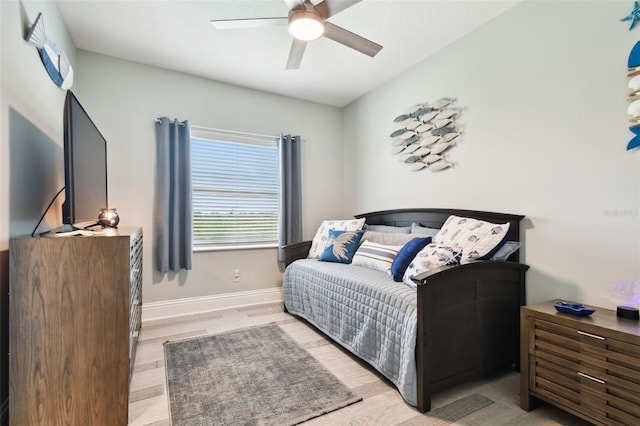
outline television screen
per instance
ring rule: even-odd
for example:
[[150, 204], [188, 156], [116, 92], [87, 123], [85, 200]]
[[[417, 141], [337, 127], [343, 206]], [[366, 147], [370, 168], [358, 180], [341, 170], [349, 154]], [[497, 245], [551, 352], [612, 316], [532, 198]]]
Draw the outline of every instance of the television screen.
[[92, 120], [73, 93], [69, 90], [66, 96], [64, 112], [64, 145], [65, 167], [65, 200], [63, 204], [63, 224], [68, 225], [75, 225], [80, 229], [97, 223], [99, 209], [108, 207], [107, 184], [107, 152], [106, 141]]

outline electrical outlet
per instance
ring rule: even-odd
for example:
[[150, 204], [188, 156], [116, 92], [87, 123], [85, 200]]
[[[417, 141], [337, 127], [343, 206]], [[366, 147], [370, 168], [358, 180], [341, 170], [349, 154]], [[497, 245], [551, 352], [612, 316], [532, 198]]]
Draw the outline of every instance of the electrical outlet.
[[239, 282], [240, 280], [240, 270], [238, 269], [234, 269], [233, 272], [233, 282]]

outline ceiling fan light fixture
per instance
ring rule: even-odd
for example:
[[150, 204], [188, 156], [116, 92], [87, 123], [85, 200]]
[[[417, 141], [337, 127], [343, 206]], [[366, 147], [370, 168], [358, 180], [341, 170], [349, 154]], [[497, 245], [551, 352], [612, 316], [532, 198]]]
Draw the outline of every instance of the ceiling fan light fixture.
[[289, 18], [288, 30], [293, 37], [300, 40], [309, 41], [315, 40], [321, 37], [324, 32], [324, 18], [318, 13], [314, 11], [304, 10], [292, 11]]

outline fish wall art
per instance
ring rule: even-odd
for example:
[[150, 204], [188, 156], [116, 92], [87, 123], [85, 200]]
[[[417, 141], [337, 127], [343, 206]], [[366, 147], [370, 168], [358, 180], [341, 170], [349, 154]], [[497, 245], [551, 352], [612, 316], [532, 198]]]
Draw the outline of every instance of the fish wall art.
[[[640, 146], [640, 40], [632, 48], [628, 58], [628, 75], [629, 79], [628, 87], [630, 91], [628, 95], [628, 99], [629, 105], [627, 111], [631, 118], [629, 127], [633, 135], [632, 139], [628, 142], [626, 149], [630, 150]], [[633, 30], [640, 18], [640, 5], [638, 1], [634, 1], [633, 9], [629, 15], [619, 20], [625, 22], [630, 22], [629, 31]]]
[[628, 99], [629, 105], [627, 111], [631, 117], [630, 122], [630, 129], [634, 136], [628, 143], [626, 149], [629, 150], [640, 146], [640, 41], [635, 44], [630, 53], [628, 60], [628, 76], [630, 79], [628, 85], [630, 91], [628, 95]]
[[393, 121], [399, 127], [389, 135], [393, 139], [391, 153], [399, 156], [398, 160], [406, 164], [410, 170], [415, 171], [426, 169], [433, 171], [439, 171], [452, 167], [453, 163], [447, 159], [446, 152], [458, 143], [463, 132], [457, 128], [456, 119], [461, 111], [455, 106], [456, 98], [440, 98], [431, 104], [425, 103], [417, 104], [411, 107], [404, 113], [396, 117]]
[[636, 25], [637, 22], [640, 17], [640, 5], [638, 1], [634, 1], [634, 4], [633, 9], [629, 15], [621, 19], [620, 20], [620, 21], [625, 22], [631, 22], [630, 24], [629, 31], [633, 30]]
[[41, 59], [48, 74], [57, 86], [65, 90], [70, 89], [73, 84], [73, 70], [67, 57], [60, 47], [46, 37], [42, 13], [39, 13], [35, 21], [27, 35], [26, 41], [35, 45], [38, 50]]

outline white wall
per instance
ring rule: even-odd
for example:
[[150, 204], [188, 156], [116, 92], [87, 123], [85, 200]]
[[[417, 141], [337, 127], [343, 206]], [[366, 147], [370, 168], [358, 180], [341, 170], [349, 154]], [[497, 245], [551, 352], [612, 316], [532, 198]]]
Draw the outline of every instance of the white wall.
[[[71, 63], [75, 67], [75, 48], [55, 4], [50, 1], [0, 1], [1, 27], [0, 112], [0, 249], [7, 249], [9, 237], [29, 234], [52, 198], [64, 184], [62, 147], [63, 133], [63, 106], [66, 92], [57, 87], [47, 74], [35, 46], [23, 40], [40, 11], [43, 15], [47, 38], [55, 42], [65, 52]], [[61, 196], [44, 222], [54, 226], [61, 221]]]
[[[640, 279], [640, 211], [640, 151], [624, 151], [631, 134], [628, 129], [626, 64], [629, 51], [640, 36], [640, 30], [628, 31], [628, 24], [618, 21], [631, 11], [632, 2], [592, 1], [588, 2], [526, 1], [357, 101], [344, 109], [344, 214], [400, 207], [450, 207], [505, 212], [527, 215], [524, 225], [525, 245], [521, 258], [532, 267], [528, 273], [528, 302], [565, 297], [596, 305], [614, 307], [619, 301], [606, 290], [614, 282]], [[440, 172], [411, 172], [392, 155], [390, 133], [397, 127], [392, 119], [414, 104], [445, 97], [457, 97], [463, 110], [460, 119], [465, 134], [460, 144], [448, 153], [456, 167]]]
[[[110, 204], [119, 209], [122, 225], [143, 225], [145, 235], [144, 264], [144, 302], [152, 302], [278, 287], [282, 283], [275, 249], [195, 253], [192, 271], [163, 275], [155, 271], [152, 246], [154, 236], [152, 227], [155, 159], [155, 141], [154, 118], [164, 116], [189, 120], [192, 125], [275, 136], [281, 132], [302, 136], [304, 235], [310, 239], [322, 219], [340, 215], [342, 208], [341, 190], [342, 182], [342, 132], [341, 111], [335, 108], [229, 85], [82, 51], [78, 51], [78, 98], [108, 141], [108, 177]], [[240, 269], [240, 283], [232, 283], [233, 269]]]

